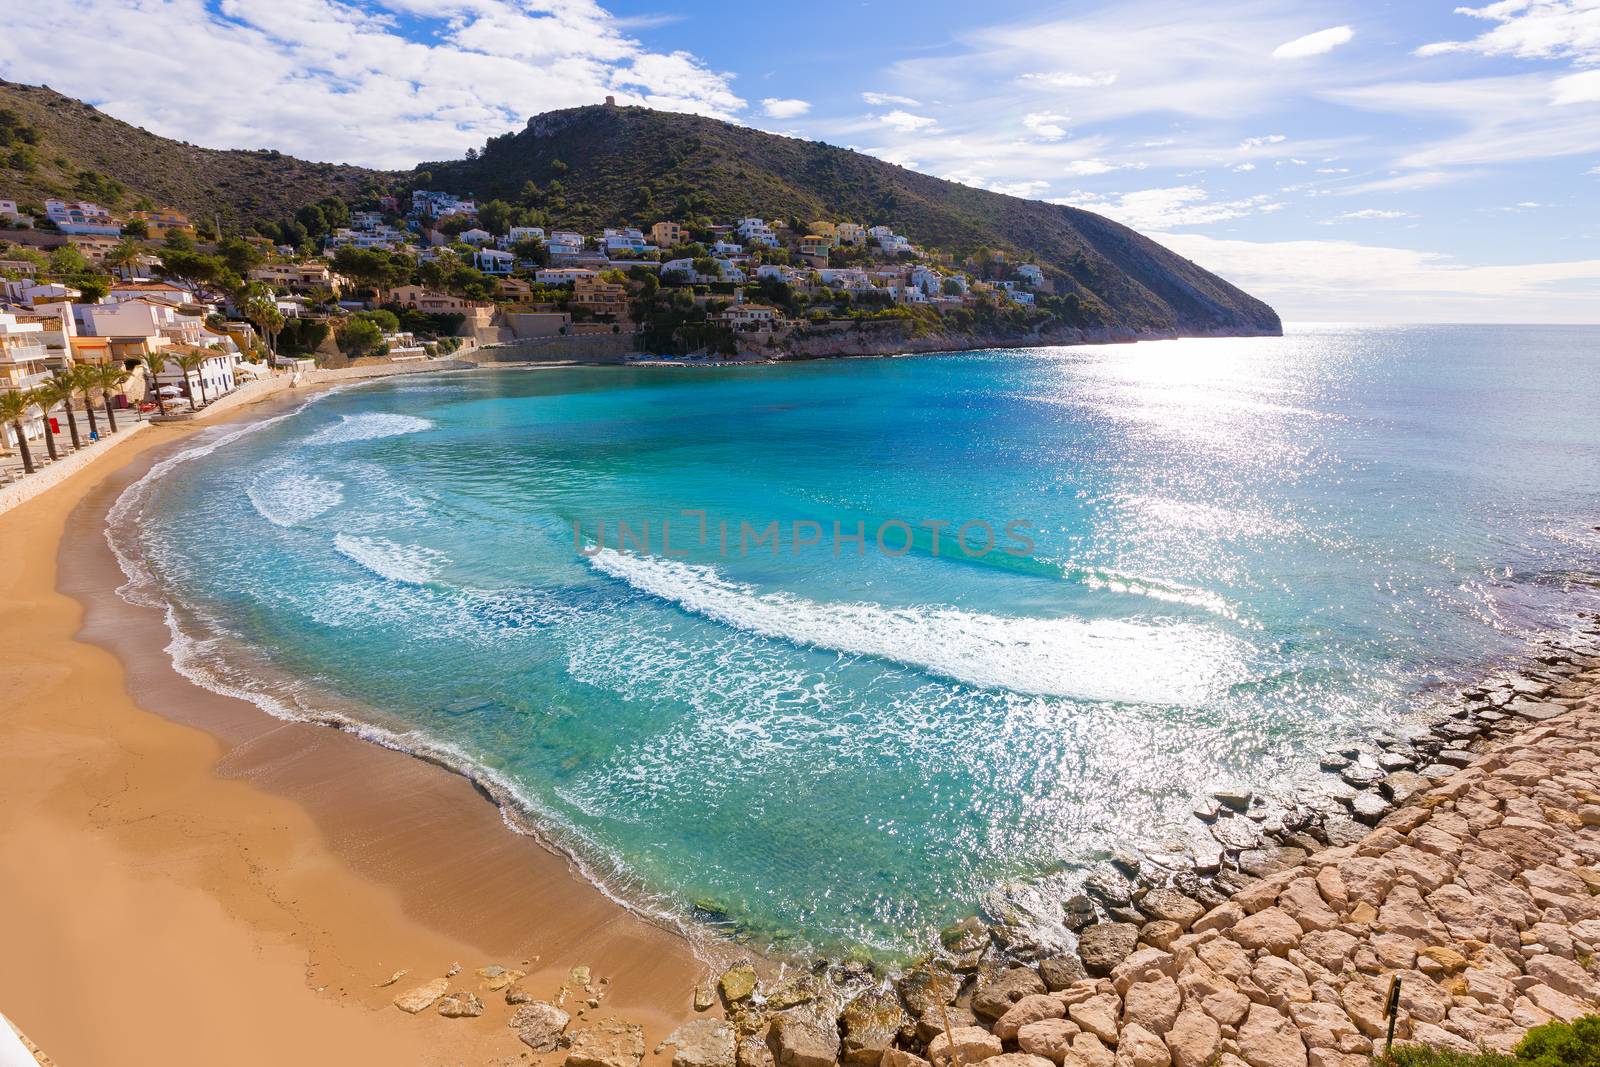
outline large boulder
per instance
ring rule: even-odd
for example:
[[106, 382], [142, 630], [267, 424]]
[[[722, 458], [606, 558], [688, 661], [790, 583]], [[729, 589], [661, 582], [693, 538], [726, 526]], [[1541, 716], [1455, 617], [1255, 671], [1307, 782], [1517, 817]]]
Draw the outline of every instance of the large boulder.
[[442, 997], [438, 1002], [437, 1009], [439, 1015], [450, 1018], [467, 1018], [481, 1016], [484, 1010], [484, 1002], [477, 994], [467, 991], [462, 991]]
[[1002, 1054], [1003, 1048], [1000, 1039], [981, 1027], [960, 1027], [945, 1034], [941, 1033], [927, 1044], [928, 1057], [935, 1067], [949, 1067], [952, 1063], [952, 1049], [955, 1057], [964, 1067]]
[[892, 1046], [897, 1035], [910, 1022], [895, 992], [887, 990], [872, 990], [857, 997], [846, 1006], [839, 1019], [843, 1029], [842, 1062], [850, 1067], [877, 1067], [884, 1050]]
[[755, 991], [757, 984], [757, 974], [749, 962], [741, 962], [727, 969], [719, 979], [718, 986], [719, 992], [725, 1004], [733, 1005], [749, 998]]
[[673, 1045], [675, 1049], [671, 1067], [736, 1067], [736, 1036], [734, 1031], [724, 1020], [703, 1018], [689, 1021], [680, 1026], [663, 1040], [659, 1049]]
[[571, 1033], [569, 1051], [565, 1061], [566, 1067], [639, 1067], [645, 1054], [645, 1045], [642, 1027], [609, 1018]]
[[1016, 1036], [1017, 1044], [1021, 1051], [1048, 1059], [1058, 1064], [1062, 1063], [1070, 1050], [1072, 1040], [1080, 1031], [1077, 1025], [1062, 1018], [1047, 1018], [1026, 1024], [1019, 1029]]
[[1021, 1028], [1029, 1024], [1043, 1020], [1063, 1018], [1066, 1007], [1059, 998], [1044, 994], [1029, 994], [1018, 1001], [994, 1023], [993, 1032], [1005, 1042], [1016, 1039]]
[[939, 1005], [953, 1004], [960, 992], [962, 982], [960, 977], [946, 970], [929, 966], [918, 966], [910, 969], [897, 981], [896, 986], [905, 1005], [912, 1015], [919, 1017]]
[[1130, 923], [1099, 923], [1088, 928], [1080, 935], [1078, 951], [1087, 971], [1092, 975], [1105, 977], [1132, 952], [1137, 941], [1138, 927]]
[[1180, 1012], [1165, 1037], [1175, 1067], [1209, 1067], [1217, 1060], [1221, 1034], [1219, 1024], [1206, 1012], [1193, 1008], [1187, 1008]]
[[1274, 1008], [1263, 1004], [1252, 1004], [1245, 1020], [1239, 1029], [1238, 1040], [1240, 1054], [1251, 1067], [1308, 1067], [1308, 1054], [1298, 1029], [1288, 1017]]
[[1013, 967], [987, 978], [980, 978], [972, 998], [972, 1009], [979, 1017], [993, 1020], [1001, 1017], [1017, 1002], [1027, 995], [1047, 993], [1046, 986], [1036, 971], [1027, 967]]
[[768, 1042], [778, 1067], [832, 1067], [840, 1054], [840, 1040], [837, 1028], [824, 1022], [822, 1016], [802, 1011], [779, 1014], [768, 1034]]
[[509, 1026], [516, 1031], [519, 1039], [535, 1052], [553, 1052], [558, 1046], [562, 1034], [570, 1020], [569, 1014], [550, 1002], [532, 1001], [522, 1004], [510, 1017]]
[[449, 981], [445, 978], [438, 978], [393, 997], [394, 1006], [405, 1012], [415, 1014], [425, 1010], [446, 994], [449, 988]]

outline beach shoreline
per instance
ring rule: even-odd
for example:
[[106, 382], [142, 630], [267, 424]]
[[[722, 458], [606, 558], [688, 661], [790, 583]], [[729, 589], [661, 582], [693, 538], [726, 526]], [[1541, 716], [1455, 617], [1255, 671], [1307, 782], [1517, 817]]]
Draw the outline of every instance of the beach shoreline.
[[[389, 1005], [396, 993], [462, 966], [451, 989], [479, 990], [475, 969], [495, 964], [529, 972], [520, 984], [537, 997], [559, 998], [572, 967], [588, 967], [595, 984], [571, 1010], [624, 1015], [654, 1042], [691, 1012], [691, 991], [707, 970], [685, 940], [624, 910], [533, 838], [507, 832], [499, 810], [459, 774], [342, 732], [275, 720], [253, 705], [201, 689], [176, 673], [167, 651], [168, 631], [159, 613], [119, 598], [123, 576], [103, 534], [106, 514], [123, 489], [210, 420], [152, 427], [40, 495], [0, 515], [0, 537], [14, 549], [0, 565], [5, 658], [22, 666], [0, 729], [8, 767], [0, 793], [0, 936], [23, 964], [0, 971], [0, 1008], [59, 1062], [282, 1062], [287, 1058], [398, 1062], [515, 1062], [525, 1050], [505, 1021], [512, 1009], [493, 994], [481, 1018], [409, 1017]], [[266, 418], [302, 400], [300, 392], [270, 396], [231, 417]]]

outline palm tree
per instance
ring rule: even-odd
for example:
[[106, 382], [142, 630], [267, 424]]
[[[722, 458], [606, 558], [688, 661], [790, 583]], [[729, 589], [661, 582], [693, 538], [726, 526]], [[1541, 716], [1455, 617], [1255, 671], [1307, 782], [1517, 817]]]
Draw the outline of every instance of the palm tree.
[[[190, 375], [195, 373], [202, 368], [207, 355], [202, 352], [192, 352], [185, 354], [177, 355], [173, 358], [183, 371], [185, 393], [190, 402], [192, 411], [195, 407]], [[205, 393], [204, 379], [202, 374], [199, 380], [202, 404], [210, 403]]]
[[131, 277], [131, 268], [138, 263], [143, 254], [143, 249], [138, 242], [130, 238], [125, 238], [107, 252], [104, 258], [105, 265], [115, 268], [125, 281]]
[[27, 393], [13, 392], [0, 393], [0, 423], [8, 423], [13, 429], [22, 458], [25, 472], [29, 474], [34, 473], [35, 468], [23, 427], [23, 420], [34, 405]]
[[146, 353], [142, 360], [144, 373], [149, 383], [150, 390], [155, 394], [160, 414], [164, 417], [166, 415], [164, 399], [160, 391], [158, 376], [164, 372], [168, 358], [164, 354], [152, 353]]
[[32, 405], [39, 408], [42, 418], [44, 438], [51, 462], [59, 460], [54, 434], [51, 428], [50, 409], [60, 402], [60, 392], [52, 382], [47, 382], [26, 393]]
[[91, 439], [98, 439], [98, 428], [92, 403], [92, 393], [98, 386], [98, 369], [88, 364], [81, 364], [73, 367], [69, 373], [74, 391], [82, 396], [84, 408], [88, 420]]
[[74, 449], [78, 449], [82, 447], [72, 403], [77, 390], [74, 379], [73, 368], [58, 368], [52, 372], [52, 387], [59, 389], [69, 424], [69, 430]]
[[100, 390], [103, 407], [109, 426], [110, 431], [113, 435], [118, 432], [111, 401], [112, 394], [117, 391], [130, 378], [130, 373], [118, 363], [93, 366], [94, 377]]

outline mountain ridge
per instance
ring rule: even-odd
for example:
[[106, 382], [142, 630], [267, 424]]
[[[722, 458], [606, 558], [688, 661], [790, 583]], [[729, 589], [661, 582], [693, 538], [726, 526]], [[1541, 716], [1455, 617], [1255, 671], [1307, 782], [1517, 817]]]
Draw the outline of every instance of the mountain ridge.
[[[383, 171], [343, 164], [309, 162], [271, 150], [207, 149], [158, 136], [50, 89], [0, 81], [0, 111], [11, 111], [36, 132], [38, 144], [0, 146], [0, 194], [22, 200], [50, 195], [104, 200], [113, 191], [125, 207], [135, 196], [232, 230], [293, 217], [298, 209], [328, 195], [356, 201], [389, 189], [434, 188], [539, 207], [559, 228], [593, 229], [689, 216], [786, 218], [801, 226], [818, 219], [888, 224], [918, 245], [961, 259], [983, 249], [1044, 266], [1060, 292], [1078, 296], [1089, 324], [1145, 335], [1272, 334], [1282, 332], [1279, 317], [1266, 303], [1133, 230], [1089, 211], [994, 193], [927, 175], [851, 150], [694, 115], [604, 104], [542, 113], [462, 159], [420, 164], [410, 172]], [[31, 169], [12, 166], [17, 152], [30, 157]]]

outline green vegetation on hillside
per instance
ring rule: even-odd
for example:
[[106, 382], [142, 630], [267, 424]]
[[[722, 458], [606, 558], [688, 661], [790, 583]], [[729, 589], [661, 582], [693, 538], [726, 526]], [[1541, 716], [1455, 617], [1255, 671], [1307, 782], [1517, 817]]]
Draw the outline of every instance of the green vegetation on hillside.
[[89, 105], [46, 88], [0, 81], [0, 195], [34, 205], [51, 196], [89, 200], [120, 211], [171, 207], [187, 213], [203, 231], [220, 223], [224, 231], [244, 228], [255, 221], [280, 221], [325, 196], [359, 199], [392, 182], [396, 175], [359, 167], [302, 161], [274, 150], [212, 150], [165, 138], [113, 118]]
[[916, 243], [962, 259], [997, 250], [1018, 261], [1033, 260], [1071, 280], [1071, 291], [1086, 305], [1104, 305], [1115, 324], [1139, 328], [1277, 329], [1278, 317], [1267, 305], [1127, 228], [1086, 211], [988, 192], [918, 173], [848, 149], [766, 133], [707, 118], [647, 109], [593, 106], [548, 113], [532, 119], [525, 130], [492, 138], [481, 152], [460, 161], [422, 164], [407, 184], [496, 199], [578, 229], [708, 217], [725, 222], [744, 216], [784, 219], [797, 228], [817, 219], [887, 224]]

